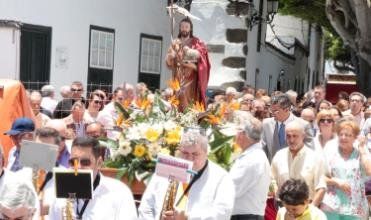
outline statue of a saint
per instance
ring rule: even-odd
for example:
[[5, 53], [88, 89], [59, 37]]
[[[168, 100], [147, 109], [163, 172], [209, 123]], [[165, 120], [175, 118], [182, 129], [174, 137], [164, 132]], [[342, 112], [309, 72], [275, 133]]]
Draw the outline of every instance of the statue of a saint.
[[182, 19], [179, 25], [179, 31], [178, 38], [174, 40], [168, 51], [166, 58], [166, 64], [172, 71], [172, 78], [180, 83], [180, 89], [177, 93], [177, 97], [179, 100], [179, 110], [184, 111], [188, 106], [197, 102], [201, 103], [206, 109], [206, 93], [210, 72], [210, 66], [207, 48], [201, 40], [193, 35], [193, 25], [189, 17]]

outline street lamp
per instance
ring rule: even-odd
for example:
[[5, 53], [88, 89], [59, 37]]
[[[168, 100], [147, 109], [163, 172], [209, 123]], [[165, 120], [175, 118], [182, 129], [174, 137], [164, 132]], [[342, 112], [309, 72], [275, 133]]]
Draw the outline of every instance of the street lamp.
[[248, 12], [246, 18], [247, 27], [251, 30], [255, 25], [263, 23], [268, 23], [268, 24], [272, 22], [275, 14], [277, 13], [278, 9], [278, 1], [276, 0], [267, 0], [267, 14], [264, 18], [262, 15], [262, 11], [259, 12], [255, 7], [253, 0], [248, 0]]

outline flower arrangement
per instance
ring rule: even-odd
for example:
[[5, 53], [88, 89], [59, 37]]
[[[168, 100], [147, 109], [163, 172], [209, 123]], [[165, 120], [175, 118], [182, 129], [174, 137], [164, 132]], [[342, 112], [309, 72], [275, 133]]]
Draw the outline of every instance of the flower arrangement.
[[[196, 103], [188, 108], [182, 113], [177, 110], [178, 101], [175, 97], [171, 97], [168, 103], [161, 99], [159, 93], [153, 96], [147, 95], [136, 100], [134, 108], [127, 105], [114, 103], [119, 116], [117, 120], [117, 126], [123, 129], [117, 141], [107, 140], [100, 140], [111, 149], [112, 153], [111, 158], [106, 162], [105, 166], [119, 169], [117, 177], [126, 175], [130, 184], [135, 179], [144, 180], [151, 176], [155, 169], [156, 157], [159, 152], [174, 155], [179, 145], [184, 128], [189, 127], [201, 126], [206, 129], [209, 140], [210, 149], [209, 158], [227, 169], [230, 165], [232, 161], [232, 153], [238, 153], [238, 149], [233, 143], [233, 136], [224, 135], [221, 131], [221, 126], [224, 122], [225, 106], [219, 106], [209, 112], [205, 112], [205, 110], [200, 103]], [[175, 81], [173, 86], [177, 87], [178, 85]]]

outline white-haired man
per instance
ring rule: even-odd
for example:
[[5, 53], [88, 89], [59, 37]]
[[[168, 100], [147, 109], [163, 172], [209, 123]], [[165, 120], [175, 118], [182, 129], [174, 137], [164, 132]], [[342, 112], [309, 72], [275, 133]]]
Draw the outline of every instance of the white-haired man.
[[44, 85], [41, 89], [42, 100], [40, 105], [41, 105], [42, 108], [51, 112], [52, 114], [58, 103], [56, 99], [55, 101], [55, 90], [54, 86], [50, 85]]
[[361, 128], [363, 127], [365, 120], [363, 109], [362, 109], [365, 102], [367, 101], [365, 97], [362, 93], [356, 92], [354, 92], [350, 94], [349, 99], [350, 105], [350, 109], [344, 112], [343, 111], [343, 116], [352, 116]]
[[318, 206], [322, 200], [326, 189], [326, 184], [323, 178], [325, 169], [323, 158], [317, 155], [314, 151], [304, 144], [305, 130], [304, 125], [297, 121], [287, 123], [286, 130], [287, 147], [280, 150], [276, 153], [272, 160], [271, 168], [272, 176], [279, 189], [284, 182], [291, 178], [304, 180], [308, 184], [309, 190], [309, 198], [314, 205]]
[[36, 193], [31, 183], [32, 182], [26, 182], [19, 179], [12, 179], [11, 181], [7, 181], [3, 187], [0, 191], [0, 218], [5, 220], [12, 219], [16, 220], [20, 219], [25, 220], [29, 220], [33, 219], [34, 220], [39, 219], [38, 208], [39, 203], [38, 202]]
[[[143, 196], [139, 209], [139, 219], [146, 219], [208, 219], [229, 220], [232, 212], [234, 202], [235, 194], [233, 183], [227, 172], [217, 165], [207, 159], [207, 148], [208, 142], [207, 138], [199, 128], [193, 128], [187, 130], [182, 137], [180, 145], [180, 157], [193, 162], [193, 169], [198, 172], [192, 179], [188, 186], [184, 188], [183, 194], [175, 199], [175, 211], [162, 211], [163, 204], [165, 195], [169, 185], [168, 179], [154, 175], [151, 180]], [[186, 207], [180, 207], [182, 203]]]
[[231, 220], [264, 220], [265, 206], [271, 180], [270, 173], [270, 165], [266, 155], [262, 148], [260, 141], [262, 130], [262, 124], [258, 119], [251, 117], [244, 122], [243, 128], [237, 134], [236, 139], [236, 143], [240, 146], [243, 151], [241, 155], [236, 159], [230, 171], [230, 175], [234, 183], [236, 194], [232, 216]]
[[119, 103], [123, 103], [125, 99], [125, 92], [123, 88], [121, 87], [117, 87], [113, 92], [113, 96], [111, 102], [104, 107], [102, 111], [99, 112], [97, 117], [97, 121], [102, 124], [107, 131], [107, 137], [111, 139], [118, 139], [118, 138], [121, 133], [115, 130], [114, 129], [116, 125], [116, 121], [118, 118], [118, 113], [115, 108], [115, 102]]

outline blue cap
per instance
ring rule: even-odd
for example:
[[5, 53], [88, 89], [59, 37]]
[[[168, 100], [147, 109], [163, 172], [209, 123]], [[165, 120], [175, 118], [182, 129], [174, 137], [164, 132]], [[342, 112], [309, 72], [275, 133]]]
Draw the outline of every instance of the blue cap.
[[16, 135], [25, 132], [30, 132], [34, 131], [35, 127], [34, 123], [30, 118], [22, 117], [23, 118], [18, 118], [14, 121], [12, 125], [11, 130], [8, 131], [3, 134], [7, 135]]

